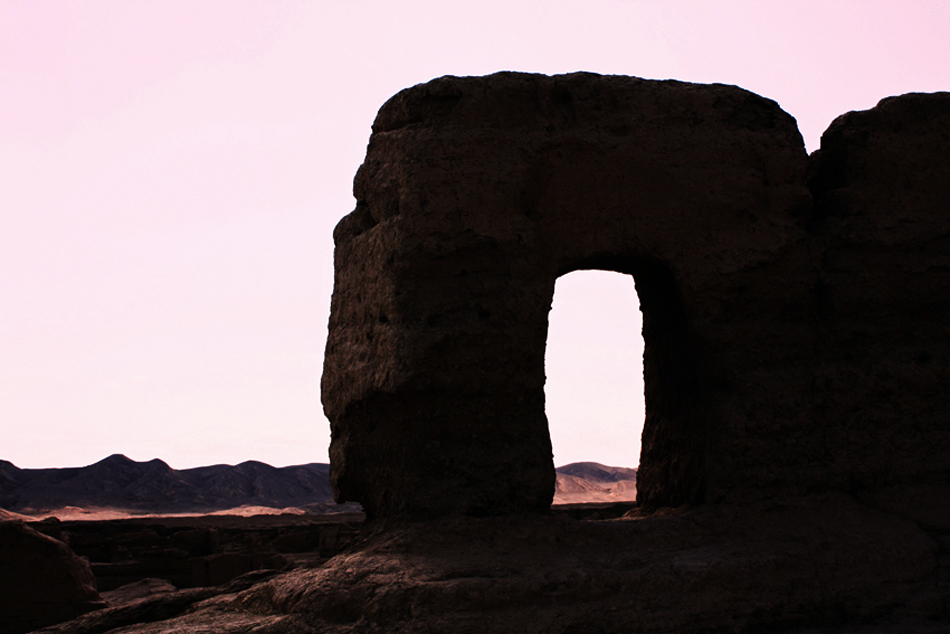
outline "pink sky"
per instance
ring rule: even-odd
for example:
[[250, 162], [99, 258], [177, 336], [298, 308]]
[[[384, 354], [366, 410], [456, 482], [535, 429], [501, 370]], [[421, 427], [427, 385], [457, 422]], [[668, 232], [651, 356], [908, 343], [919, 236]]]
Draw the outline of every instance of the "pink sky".
[[[797, 119], [810, 152], [835, 115], [872, 106], [882, 97], [908, 92], [950, 90], [950, 3], [915, 1], [634, 2], [622, 0], [465, 2], [169, 0], [4, 0], [0, 5], [0, 284], [0, 457], [23, 467], [79, 466], [119, 452], [139, 461], [160, 457], [176, 468], [257, 459], [277, 465], [327, 461], [328, 427], [318, 400], [332, 280], [332, 228], [354, 205], [350, 187], [378, 107], [399, 89], [446, 74], [481, 75], [504, 69], [557, 74], [576, 70], [738, 85], [773, 99]], [[584, 459], [633, 467], [638, 461], [642, 409], [637, 302], [629, 277], [578, 273], [559, 280], [549, 342], [549, 413], [557, 465]]]

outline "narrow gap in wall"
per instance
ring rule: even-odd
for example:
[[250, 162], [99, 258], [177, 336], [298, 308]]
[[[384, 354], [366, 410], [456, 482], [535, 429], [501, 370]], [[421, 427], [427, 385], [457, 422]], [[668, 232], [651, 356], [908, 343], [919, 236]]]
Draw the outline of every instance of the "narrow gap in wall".
[[642, 321], [633, 276], [613, 272], [584, 270], [566, 274], [557, 280], [549, 322], [545, 359], [545, 406], [558, 476], [554, 504], [632, 501], [635, 497], [635, 469], [639, 462], [641, 437], [644, 420], [643, 357]]

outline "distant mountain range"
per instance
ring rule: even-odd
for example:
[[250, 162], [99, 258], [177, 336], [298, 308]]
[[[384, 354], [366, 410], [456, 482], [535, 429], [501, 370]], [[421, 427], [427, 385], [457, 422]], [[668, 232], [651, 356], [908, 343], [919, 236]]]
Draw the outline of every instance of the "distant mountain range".
[[0, 508], [10, 511], [27, 513], [73, 506], [88, 508], [115, 508], [138, 511], [179, 513], [184, 512], [204, 513], [248, 505], [280, 508], [332, 502], [332, 489], [329, 483], [329, 465], [317, 463], [279, 468], [251, 460], [237, 465], [219, 465], [177, 470], [158, 459], [139, 463], [117, 453], [90, 466], [75, 468], [40, 469], [20, 469], [8, 461], [0, 461]]
[[[146, 462], [136, 462], [123, 455], [116, 454], [92, 465], [76, 468], [20, 469], [8, 461], [0, 460], [0, 508], [11, 512], [32, 514], [69, 507], [122, 509], [128, 511], [155, 513], [206, 513], [246, 506], [280, 508], [297, 507], [319, 511], [332, 502], [332, 488], [329, 482], [329, 465], [316, 463], [278, 468], [252, 460], [236, 465], [219, 465], [178, 470], [157, 459]], [[559, 467], [555, 503], [614, 501], [633, 498], [636, 470], [602, 465], [591, 462], [581, 462]]]

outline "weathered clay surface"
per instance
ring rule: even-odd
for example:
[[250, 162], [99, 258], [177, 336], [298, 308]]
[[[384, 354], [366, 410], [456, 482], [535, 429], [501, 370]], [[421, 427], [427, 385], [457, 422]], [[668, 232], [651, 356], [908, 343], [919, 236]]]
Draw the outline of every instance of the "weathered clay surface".
[[[950, 93], [904, 95], [883, 100], [875, 109], [840, 116], [823, 135], [821, 150], [813, 155], [811, 185], [817, 201], [809, 223], [821, 258], [816, 293], [819, 360], [812, 369], [815, 393], [810, 426], [797, 430], [795, 444], [787, 448], [779, 465], [808, 473], [808, 487], [826, 486], [868, 494], [880, 490], [931, 491], [947, 486], [950, 475]], [[946, 517], [950, 510], [950, 492], [944, 492], [925, 506]]]
[[89, 611], [104, 607], [105, 603], [96, 591], [95, 581], [88, 562], [75, 555], [65, 543], [38, 532], [22, 521], [0, 521], [0, 632], [11, 634], [29, 631], [48, 624], [70, 619]]
[[332, 426], [331, 475], [339, 500], [359, 500], [370, 514], [494, 513], [548, 508], [554, 490], [554, 471], [544, 408], [544, 349], [555, 278], [574, 269], [599, 268], [633, 274], [644, 313], [646, 420], [638, 480], [640, 500], [656, 506], [721, 499], [736, 488], [774, 487], [773, 451], [748, 453], [749, 441], [774, 450], [776, 426], [802, 425], [810, 414], [814, 274], [804, 224], [812, 200], [805, 181], [807, 158], [794, 120], [772, 102], [735, 87], [577, 74], [554, 77], [505, 73], [484, 78], [443, 78], [398, 94], [381, 109], [355, 187], [357, 207], [336, 229], [336, 275], [323, 383], [324, 406]]
[[478, 513], [543, 510], [550, 504], [554, 475], [543, 403], [545, 337], [555, 278], [577, 268], [599, 268], [633, 274], [643, 314], [646, 415], [638, 477], [638, 499], [646, 506], [749, 501], [822, 490], [861, 492], [896, 486], [946, 486], [950, 463], [948, 375], [950, 342], [950, 97], [946, 93], [890, 98], [871, 111], [842, 116], [826, 133], [821, 150], [809, 162], [794, 121], [774, 103], [735, 87], [577, 74], [553, 77], [505, 73], [483, 78], [443, 78], [396, 94], [380, 111], [355, 187], [358, 207], [336, 227], [336, 277], [323, 384], [324, 406], [332, 425], [331, 474], [338, 500], [358, 500], [371, 515]]

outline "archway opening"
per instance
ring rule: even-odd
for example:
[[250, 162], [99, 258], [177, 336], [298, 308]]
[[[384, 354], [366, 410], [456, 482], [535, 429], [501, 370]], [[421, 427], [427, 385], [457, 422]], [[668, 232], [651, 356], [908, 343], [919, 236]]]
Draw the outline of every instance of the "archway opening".
[[632, 501], [635, 497], [635, 470], [639, 464], [641, 437], [645, 418], [642, 321], [639, 302], [632, 275], [600, 270], [578, 270], [558, 278], [548, 322], [548, 332], [545, 355], [545, 406], [558, 480], [554, 503]]

